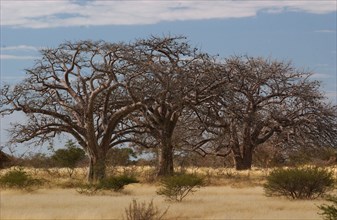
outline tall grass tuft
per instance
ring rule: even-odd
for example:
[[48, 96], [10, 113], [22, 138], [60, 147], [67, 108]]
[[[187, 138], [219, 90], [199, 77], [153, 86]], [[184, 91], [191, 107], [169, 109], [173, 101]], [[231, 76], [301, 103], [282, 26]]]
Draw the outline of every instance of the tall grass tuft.
[[146, 202], [138, 203], [137, 200], [133, 199], [128, 208], [125, 209], [125, 219], [128, 220], [162, 220], [167, 213], [169, 208], [169, 206], [165, 211], [161, 212], [153, 203], [152, 199], [151, 202], [147, 203]]

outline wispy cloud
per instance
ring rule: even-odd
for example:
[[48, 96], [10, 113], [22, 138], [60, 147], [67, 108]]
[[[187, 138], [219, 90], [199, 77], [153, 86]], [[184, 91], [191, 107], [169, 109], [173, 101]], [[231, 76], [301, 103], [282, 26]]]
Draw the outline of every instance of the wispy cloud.
[[21, 80], [25, 78], [24, 76], [2, 76], [1, 75], [0, 80], [8, 82], [9, 81], [16, 81]]
[[267, 13], [280, 13], [284, 11], [302, 11], [310, 13], [322, 14], [336, 11], [336, 1], [314, 1], [310, 0], [292, 1], [193, 1], [140, 1], [83, 1], [65, 0], [63, 1], [1, 1], [1, 25], [4, 26], [34, 28], [46, 28], [66, 26], [84, 26], [107, 25], [129, 25], [152, 24], [165, 21], [214, 19], [237, 18], [255, 16], [259, 11], [263, 11]]
[[317, 30], [314, 32], [321, 33], [336, 33], [336, 30], [326, 29], [322, 29], [324, 30]]
[[331, 74], [317, 73], [316, 73], [312, 75], [313, 78], [320, 79], [325, 79], [332, 78]]
[[33, 60], [38, 58], [36, 55], [39, 49], [40, 48], [28, 45], [14, 45], [12, 46], [4, 46], [0, 48], [0, 60]]
[[38, 57], [32, 56], [28, 56], [12, 55], [4, 54], [0, 54], [0, 59], [3, 60], [31, 60], [38, 59]]
[[325, 63], [319, 63], [314, 66], [318, 67], [329, 67], [329, 64]]
[[38, 51], [39, 48], [33, 46], [25, 45], [17, 45], [15, 46], [4, 46], [0, 48], [1, 51], [18, 51], [16, 50], [25, 51]]

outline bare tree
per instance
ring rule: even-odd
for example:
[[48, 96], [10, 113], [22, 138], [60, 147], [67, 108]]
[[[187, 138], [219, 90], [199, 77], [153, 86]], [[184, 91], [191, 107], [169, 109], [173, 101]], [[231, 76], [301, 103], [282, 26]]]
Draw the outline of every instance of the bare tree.
[[127, 72], [126, 70], [128, 65], [123, 56], [130, 54], [129, 47], [121, 43], [115, 44], [101, 42], [81, 41], [75, 43], [67, 42], [54, 49], [41, 49], [42, 58], [38, 60], [33, 68], [26, 70], [27, 76], [24, 81], [14, 86], [5, 85], [1, 90], [0, 107], [1, 115], [11, 114], [16, 111], [24, 112], [28, 118], [27, 123], [17, 123], [11, 128], [12, 142], [27, 142], [40, 144], [63, 133], [73, 136], [88, 154], [90, 159], [88, 181], [96, 181], [105, 177], [105, 161], [108, 150], [117, 145], [126, 141], [122, 135], [129, 129], [121, 123], [122, 119], [130, 113], [142, 106], [140, 102], [133, 99], [125, 81]]
[[[214, 74], [213, 78], [219, 82], [218, 87], [211, 90], [215, 95], [200, 107], [197, 113], [203, 124], [206, 136], [213, 140], [222, 140], [215, 150], [224, 152], [226, 156], [229, 152], [233, 156], [237, 170], [251, 169], [252, 164], [252, 155], [259, 145], [269, 142], [278, 145], [295, 147], [299, 145], [306, 146], [337, 146], [337, 108], [327, 103], [325, 97], [320, 91], [320, 82], [310, 80], [310, 73], [297, 70], [289, 63], [267, 60], [261, 58], [241, 57], [231, 57], [222, 64], [222, 71]], [[205, 153], [207, 149], [203, 143], [197, 147]]]
[[210, 57], [206, 54], [200, 53], [197, 49], [191, 48], [187, 42], [185, 37], [165, 37], [161, 38], [153, 37], [147, 40], [141, 40], [137, 42], [134, 49], [137, 59], [134, 61], [137, 68], [129, 82], [131, 87], [138, 88], [138, 93], [134, 96], [145, 96], [148, 101], [145, 106], [141, 109], [142, 113], [140, 117], [134, 117], [136, 123], [143, 128], [143, 132], [138, 132], [138, 143], [147, 147], [158, 147], [158, 176], [173, 175], [173, 156], [175, 147], [173, 141], [175, 130], [180, 121], [181, 116], [189, 105], [195, 105], [197, 92], [202, 74], [209, 68]]

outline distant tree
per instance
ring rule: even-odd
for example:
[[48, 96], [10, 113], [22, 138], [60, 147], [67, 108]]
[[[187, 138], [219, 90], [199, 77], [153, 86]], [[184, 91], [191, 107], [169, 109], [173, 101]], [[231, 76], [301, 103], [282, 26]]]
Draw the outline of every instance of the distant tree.
[[[310, 80], [311, 73], [306, 72], [295, 69], [290, 63], [267, 60], [262, 58], [244, 57], [231, 57], [221, 64], [222, 70], [214, 74], [214, 81], [218, 81], [220, 86], [210, 91], [214, 94], [213, 98], [204, 103], [197, 111], [204, 127], [204, 136], [213, 137], [220, 140], [217, 150], [229, 153], [233, 156], [237, 170], [251, 169], [253, 154], [259, 146], [265, 143], [269, 143], [282, 148], [287, 147], [295, 148], [299, 146], [310, 147], [330, 146], [337, 147], [337, 107], [329, 104], [321, 91], [319, 82]], [[205, 145], [200, 145], [198, 149], [205, 150]]]
[[79, 162], [85, 158], [85, 153], [83, 150], [76, 146], [76, 145], [73, 141], [69, 140], [68, 140], [65, 145], [65, 149], [60, 149], [56, 150], [52, 156], [52, 160], [54, 160], [57, 167], [64, 167], [68, 169], [69, 176], [71, 177], [74, 171]]
[[32, 154], [27, 157], [21, 159], [22, 161], [22, 165], [25, 166], [36, 168], [49, 168], [55, 166], [54, 161], [47, 155], [43, 153], [34, 153], [36, 154]]
[[136, 159], [137, 157], [136, 153], [130, 148], [113, 148], [108, 152], [107, 157], [107, 162], [109, 165], [116, 166], [126, 166], [131, 164], [132, 162], [132, 158]]

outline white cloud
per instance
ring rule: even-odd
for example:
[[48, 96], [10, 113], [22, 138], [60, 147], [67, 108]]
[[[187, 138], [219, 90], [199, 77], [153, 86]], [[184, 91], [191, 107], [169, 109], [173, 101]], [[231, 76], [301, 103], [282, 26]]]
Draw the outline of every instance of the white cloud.
[[[0, 48], [1, 53], [0, 54], [0, 60], [33, 60], [38, 58], [36, 55], [39, 48], [37, 47], [26, 45], [16, 45], [12, 46], [4, 46]], [[4, 53], [5, 51], [5, 55]]]
[[0, 80], [8, 82], [9, 81], [16, 81], [21, 80], [25, 78], [24, 76], [2, 76], [1, 75]]
[[24, 56], [12, 55], [4, 54], [0, 54], [0, 60], [31, 60], [38, 59], [38, 57], [32, 56]]
[[315, 65], [317, 66], [315, 67], [329, 67], [329, 64], [325, 63], [319, 63]]
[[17, 45], [15, 46], [5, 46], [0, 48], [1, 51], [14, 51], [12, 50], [16, 51], [18, 50], [25, 51], [38, 51], [39, 48], [33, 46], [25, 45]]
[[314, 78], [319, 79], [328, 79], [333, 77], [329, 74], [319, 73], [315, 73], [311, 76]]
[[314, 32], [321, 33], [336, 33], [336, 30], [324, 29], [322, 30], [317, 30]]
[[1, 1], [1, 25], [6, 26], [36, 28], [44, 28], [66, 26], [84, 26], [107, 25], [125, 25], [152, 24], [164, 21], [211, 19], [237, 18], [254, 16], [260, 11], [264, 11], [267, 13], [279, 13], [283, 11], [302, 11], [310, 13], [322, 14], [336, 11], [336, 1], [314, 1], [310, 0], [294, 1], [204, 1], [162, 1], [158, 0], [146, 1], [89, 1], [79, 4], [78, 1], [68, 0], [57, 0], [52, 1]]

